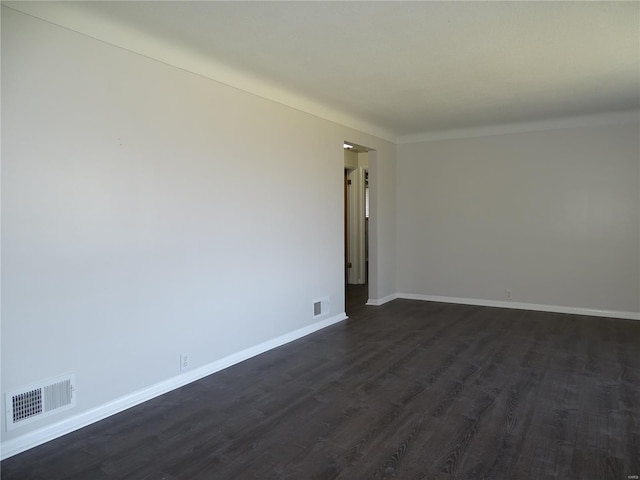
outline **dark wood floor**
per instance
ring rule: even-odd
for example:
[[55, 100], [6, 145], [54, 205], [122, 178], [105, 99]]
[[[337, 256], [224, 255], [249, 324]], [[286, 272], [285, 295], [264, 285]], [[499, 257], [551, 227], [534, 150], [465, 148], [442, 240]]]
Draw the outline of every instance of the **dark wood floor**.
[[362, 313], [363, 308], [368, 300], [368, 287], [364, 284], [346, 284], [345, 305], [345, 309], [348, 316], [351, 317], [357, 316]]
[[351, 306], [350, 319], [177, 390], [3, 462], [1, 480], [26, 479], [151, 479], [385, 479], [605, 479], [626, 480], [640, 474], [640, 322], [405, 300], [397, 300], [380, 307]]

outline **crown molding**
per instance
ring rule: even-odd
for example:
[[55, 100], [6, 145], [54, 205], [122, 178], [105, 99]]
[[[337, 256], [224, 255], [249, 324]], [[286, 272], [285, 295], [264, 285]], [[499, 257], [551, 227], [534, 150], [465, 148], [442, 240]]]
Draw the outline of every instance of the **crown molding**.
[[233, 68], [207, 56], [170, 42], [166, 39], [135, 29], [111, 19], [93, 13], [83, 8], [80, 2], [56, 2], [2, 1], [2, 6], [114, 46], [201, 76], [216, 82], [283, 105], [317, 117], [396, 144], [407, 144], [441, 140], [471, 138], [589, 126], [610, 125], [640, 121], [640, 110], [631, 110], [526, 122], [519, 122], [454, 129], [437, 130], [398, 136], [393, 132], [365, 120], [322, 104], [310, 98], [287, 90], [267, 80]]
[[3, 1], [2, 6], [114, 46], [204, 77], [225, 85], [341, 125], [395, 143], [396, 134], [357, 117], [322, 104], [308, 97], [294, 93], [262, 78], [236, 69], [217, 61], [213, 58], [172, 43], [166, 39], [135, 29], [111, 19], [93, 13], [71, 2], [33, 2]]
[[640, 122], [640, 110], [625, 110], [627, 111], [608, 112], [590, 115], [568, 117], [538, 121], [491, 125], [467, 128], [443, 130], [400, 136], [396, 140], [396, 144], [407, 144], [441, 140], [470, 138], [542, 131], [581, 127], [611, 125]]

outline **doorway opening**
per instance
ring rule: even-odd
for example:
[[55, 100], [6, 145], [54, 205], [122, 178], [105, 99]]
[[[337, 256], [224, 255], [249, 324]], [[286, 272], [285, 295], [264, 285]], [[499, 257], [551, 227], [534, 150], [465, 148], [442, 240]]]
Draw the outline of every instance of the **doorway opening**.
[[368, 299], [369, 267], [369, 154], [370, 148], [344, 141], [344, 195], [345, 259], [345, 306], [347, 314], [365, 305]]

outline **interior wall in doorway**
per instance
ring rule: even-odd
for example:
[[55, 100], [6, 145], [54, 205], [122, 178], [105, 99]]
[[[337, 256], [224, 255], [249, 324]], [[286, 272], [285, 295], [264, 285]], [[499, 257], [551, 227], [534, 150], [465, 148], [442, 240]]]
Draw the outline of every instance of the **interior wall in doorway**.
[[363, 284], [367, 283], [366, 254], [365, 192], [366, 178], [366, 171], [368, 167], [368, 152], [353, 152], [345, 151], [345, 168], [349, 170], [348, 177], [349, 181], [347, 199], [347, 258], [350, 265], [347, 275], [347, 284]]

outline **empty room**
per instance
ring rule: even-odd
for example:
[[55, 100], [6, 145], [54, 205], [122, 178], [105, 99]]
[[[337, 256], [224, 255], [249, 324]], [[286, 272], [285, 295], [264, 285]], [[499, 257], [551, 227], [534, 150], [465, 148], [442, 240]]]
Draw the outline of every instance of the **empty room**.
[[123, 1], [31, 2], [1, 1], [1, 478], [5, 480], [386, 479], [638, 479], [640, 475], [640, 2], [297, 2]]

